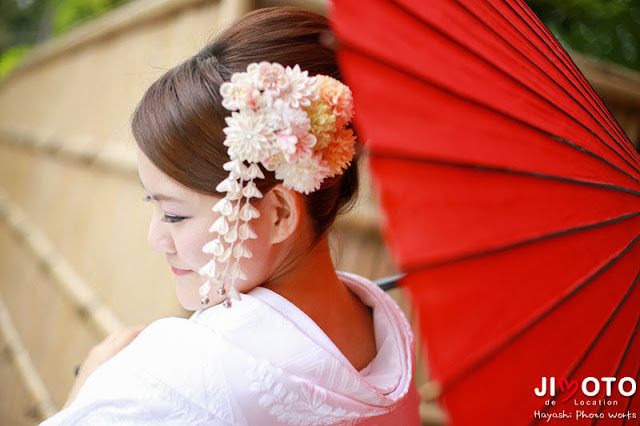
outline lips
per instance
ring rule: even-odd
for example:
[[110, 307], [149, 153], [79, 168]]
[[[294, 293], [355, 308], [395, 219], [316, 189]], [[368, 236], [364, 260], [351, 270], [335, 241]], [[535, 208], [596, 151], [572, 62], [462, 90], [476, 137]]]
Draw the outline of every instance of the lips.
[[174, 274], [178, 276], [185, 275], [194, 272], [191, 270], [187, 270], [181, 269], [171, 266], [171, 269]]

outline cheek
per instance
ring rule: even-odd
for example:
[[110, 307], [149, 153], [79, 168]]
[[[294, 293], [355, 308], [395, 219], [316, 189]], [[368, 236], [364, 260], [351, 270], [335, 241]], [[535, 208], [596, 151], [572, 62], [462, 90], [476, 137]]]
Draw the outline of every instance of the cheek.
[[180, 235], [175, 237], [176, 250], [179, 255], [193, 270], [197, 271], [210, 260], [211, 255], [203, 252], [202, 249], [206, 243], [213, 239], [214, 235], [208, 232], [209, 225], [205, 226], [195, 226]]
[[[245, 241], [246, 247], [252, 254], [252, 258], [242, 258], [241, 267], [248, 279], [237, 283], [239, 291], [247, 292], [271, 278], [276, 265], [273, 246], [269, 242], [269, 228], [267, 218], [262, 216], [249, 222], [259, 238]], [[203, 246], [217, 237], [217, 233], [209, 233], [209, 229], [218, 216], [214, 216], [192, 220], [174, 234], [174, 241], [178, 255], [183, 263], [197, 273], [202, 266], [210, 261], [212, 256], [202, 251]]]

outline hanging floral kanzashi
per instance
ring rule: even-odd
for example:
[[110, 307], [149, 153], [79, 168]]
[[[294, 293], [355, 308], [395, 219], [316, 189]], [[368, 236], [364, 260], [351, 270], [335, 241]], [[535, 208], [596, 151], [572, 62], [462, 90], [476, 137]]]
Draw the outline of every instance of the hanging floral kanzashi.
[[221, 85], [222, 105], [233, 113], [226, 118], [225, 141], [230, 159], [223, 167], [230, 175], [217, 186], [216, 191], [227, 194], [212, 209], [220, 215], [209, 230], [217, 236], [203, 247], [203, 251], [212, 255], [212, 259], [199, 271], [207, 279], [200, 289], [201, 303], [206, 306], [210, 301], [209, 294], [213, 283], [219, 283], [217, 293], [225, 298], [223, 304], [227, 307], [231, 306], [231, 298], [240, 298], [236, 288], [237, 279], [247, 279], [240, 266], [240, 259], [253, 256], [244, 243], [249, 239], [255, 239], [256, 235], [249, 222], [259, 216], [259, 212], [251, 203], [251, 199], [263, 197], [254, 180], [265, 178], [259, 165], [274, 173], [286, 188], [305, 194], [318, 190], [325, 179], [341, 174], [350, 164], [355, 152], [355, 135], [348, 126], [353, 116], [353, 101], [350, 89], [336, 79], [322, 75], [311, 77], [297, 65], [292, 68], [275, 63], [262, 62], [249, 64], [246, 72], [232, 74], [231, 81]]

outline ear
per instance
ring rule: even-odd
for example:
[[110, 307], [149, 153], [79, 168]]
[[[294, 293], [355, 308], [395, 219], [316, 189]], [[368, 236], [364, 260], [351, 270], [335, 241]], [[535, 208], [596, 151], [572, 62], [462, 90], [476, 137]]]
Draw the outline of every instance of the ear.
[[270, 228], [270, 243], [275, 244], [280, 243], [288, 239], [296, 230], [300, 223], [302, 211], [302, 206], [301, 199], [295, 191], [284, 188], [282, 185], [277, 185], [269, 191], [268, 196], [270, 199], [266, 207], [269, 210], [266, 212]]

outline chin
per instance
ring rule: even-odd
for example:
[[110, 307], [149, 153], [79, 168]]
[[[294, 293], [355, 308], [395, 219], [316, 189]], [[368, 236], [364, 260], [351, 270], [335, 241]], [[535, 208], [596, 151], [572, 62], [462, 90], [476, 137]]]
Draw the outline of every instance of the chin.
[[178, 301], [183, 308], [190, 311], [195, 311], [203, 307], [200, 302], [201, 298], [199, 293], [199, 289], [202, 284], [202, 280], [200, 276], [196, 274], [190, 274], [190, 277], [176, 277], [176, 294]]
[[190, 311], [195, 311], [201, 308], [199, 296], [196, 300], [194, 297], [182, 294], [182, 292], [178, 288], [176, 293], [178, 301], [183, 308]]
[[199, 300], [194, 302], [193, 300], [185, 300], [179, 297], [178, 296], [178, 300], [180, 304], [185, 310], [190, 311], [196, 311], [202, 308], [202, 307]]

